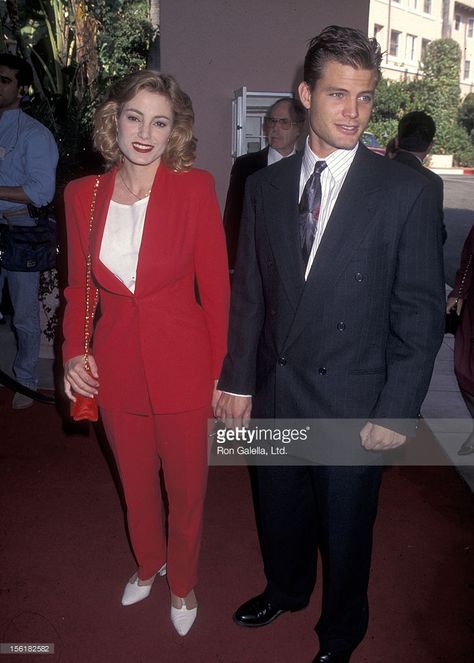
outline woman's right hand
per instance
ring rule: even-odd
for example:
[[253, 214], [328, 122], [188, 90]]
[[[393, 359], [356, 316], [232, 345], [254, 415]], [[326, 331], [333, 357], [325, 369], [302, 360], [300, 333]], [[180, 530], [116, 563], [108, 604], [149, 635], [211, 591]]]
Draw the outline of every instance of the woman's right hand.
[[[455, 306], [456, 308], [456, 312], [458, 316], [462, 313], [461, 312], [463, 304], [463, 299], [461, 298], [450, 297], [447, 299], [447, 303], [446, 312], [449, 313]], [[456, 300], [457, 298], [457, 302], [456, 304]]]
[[93, 396], [98, 394], [98, 390], [99, 386], [97, 365], [93, 356], [88, 354], [88, 362], [90, 371], [87, 371], [84, 360], [84, 355], [79, 355], [68, 360], [64, 366], [64, 382], [65, 392], [67, 396], [71, 401], [76, 401], [75, 394], [80, 394], [87, 397], [93, 398]]

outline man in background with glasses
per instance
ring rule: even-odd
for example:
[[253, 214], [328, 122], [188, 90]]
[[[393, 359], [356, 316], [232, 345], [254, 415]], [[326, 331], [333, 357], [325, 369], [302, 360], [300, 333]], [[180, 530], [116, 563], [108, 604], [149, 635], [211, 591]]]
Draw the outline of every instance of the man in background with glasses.
[[234, 162], [231, 172], [224, 213], [224, 225], [226, 236], [230, 270], [233, 271], [236, 255], [246, 178], [257, 171], [295, 153], [295, 145], [301, 133], [306, 118], [305, 109], [299, 101], [288, 97], [279, 99], [269, 108], [263, 124], [263, 132], [267, 140], [267, 145], [264, 149], [238, 157]]

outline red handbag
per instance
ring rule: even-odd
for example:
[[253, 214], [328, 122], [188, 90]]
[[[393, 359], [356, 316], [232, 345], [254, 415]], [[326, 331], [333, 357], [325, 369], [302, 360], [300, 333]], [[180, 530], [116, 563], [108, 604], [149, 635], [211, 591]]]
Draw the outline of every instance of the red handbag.
[[[89, 226], [89, 248], [86, 263], [85, 306], [84, 335], [84, 364], [87, 371], [90, 371], [88, 360], [90, 339], [91, 335], [91, 326], [98, 301], [98, 289], [94, 288], [94, 295], [92, 305], [91, 304], [91, 262], [90, 239], [93, 223], [98, 188], [101, 176], [97, 176], [94, 186], [91, 204]], [[98, 421], [98, 404], [97, 395], [92, 398], [84, 396], [80, 394], [75, 394], [76, 400], [70, 404], [70, 415], [74, 421], [79, 421], [83, 420]]]
[[73, 420], [76, 421], [86, 420], [94, 422], [98, 420], [98, 404], [96, 395], [92, 398], [86, 397], [78, 393], [75, 397], [77, 401], [71, 402], [70, 410], [70, 414]]

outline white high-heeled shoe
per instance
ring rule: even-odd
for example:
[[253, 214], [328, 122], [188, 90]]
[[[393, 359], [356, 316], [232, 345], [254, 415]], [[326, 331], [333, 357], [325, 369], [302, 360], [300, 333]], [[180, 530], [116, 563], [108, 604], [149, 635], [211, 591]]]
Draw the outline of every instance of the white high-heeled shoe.
[[[122, 605], [126, 606], [134, 604], [145, 599], [149, 596], [154, 581], [146, 585], [138, 585], [138, 576], [137, 574], [133, 582], [128, 581], [124, 590], [121, 601]], [[166, 562], [159, 570], [157, 573], [160, 577], [166, 575]]]
[[185, 636], [191, 628], [197, 616], [197, 606], [193, 608], [189, 609], [186, 606], [185, 598], [180, 598], [182, 604], [180, 608], [176, 608], [172, 604], [171, 609], [171, 620], [175, 629], [180, 636]]

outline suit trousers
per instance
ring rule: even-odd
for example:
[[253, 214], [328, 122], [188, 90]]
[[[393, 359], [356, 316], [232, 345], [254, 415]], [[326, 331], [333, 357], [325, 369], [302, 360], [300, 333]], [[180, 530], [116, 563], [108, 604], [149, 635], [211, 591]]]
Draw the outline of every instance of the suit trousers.
[[367, 595], [372, 545], [372, 532], [377, 510], [378, 496], [382, 472], [382, 467], [350, 466], [346, 467], [306, 466], [302, 467], [259, 467], [257, 474], [257, 509], [264, 566], [267, 582], [266, 594], [270, 602], [282, 609], [295, 610], [307, 606], [316, 581], [317, 551], [321, 552], [323, 575], [323, 596], [321, 616], [316, 627], [322, 649], [330, 652], [351, 651], [362, 641], [368, 626], [368, 604]]
[[[104, 427], [118, 467], [127, 506], [127, 522], [132, 546], [138, 565], [138, 577], [143, 580], [152, 577], [166, 561], [167, 575], [171, 591], [178, 596], [185, 597], [197, 583], [197, 573], [208, 468], [207, 451], [207, 422], [211, 409], [207, 406], [196, 410], [171, 414], [160, 414], [138, 415], [101, 409]], [[162, 470], [167, 499], [167, 523], [159, 471]]]

